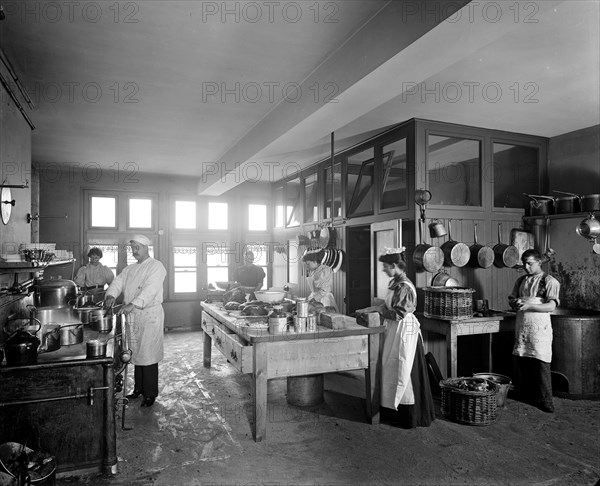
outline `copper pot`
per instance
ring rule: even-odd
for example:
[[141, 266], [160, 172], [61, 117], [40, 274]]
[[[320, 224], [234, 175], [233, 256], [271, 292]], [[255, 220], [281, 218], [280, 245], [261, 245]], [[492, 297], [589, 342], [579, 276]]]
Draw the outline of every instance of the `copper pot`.
[[523, 194], [531, 199], [530, 204], [530, 216], [545, 216], [553, 213], [554, 207], [554, 198], [549, 196], [534, 195]]
[[515, 246], [501, 243], [501, 227], [502, 223], [498, 223], [498, 244], [493, 247], [494, 255], [494, 265], [499, 268], [512, 268], [519, 263], [519, 251]]
[[470, 253], [470, 258], [469, 262], [470, 266], [477, 268], [488, 268], [493, 265], [494, 261], [494, 251], [489, 246], [483, 245], [478, 244], [477, 237], [477, 223], [474, 223], [474, 244], [469, 247]]
[[552, 192], [565, 195], [564, 196], [555, 198], [554, 207], [555, 205], [555, 214], [568, 214], [573, 213], [580, 212], [580, 204], [581, 200], [579, 195], [571, 193], [556, 190]]
[[[444, 260], [444, 253], [440, 248], [429, 244], [421, 243], [415, 247], [413, 254], [413, 261], [418, 268], [430, 272], [437, 272], [442, 268]], [[420, 239], [422, 240], [422, 223], [420, 219], [419, 226]]]
[[441, 248], [444, 254], [444, 264], [447, 266], [463, 267], [467, 264], [470, 258], [470, 251], [468, 246], [464, 243], [452, 240], [451, 231], [451, 219], [448, 223], [449, 240], [442, 244]]

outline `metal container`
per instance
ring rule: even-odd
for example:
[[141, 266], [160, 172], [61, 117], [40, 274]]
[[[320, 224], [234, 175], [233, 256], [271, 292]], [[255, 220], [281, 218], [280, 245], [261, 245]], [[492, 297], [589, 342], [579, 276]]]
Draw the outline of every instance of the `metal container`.
[[294, 331], [297, 333], [301, 333], [306, 332], [306, 325], [307, 317], [304, 317], [294, 316]]
[[309, 332], [314, 332], [316, 331], [317, 323], [316, 315], [313, 313], [309, 313], [308, 317], [306, 319], [306, 331]]
[[39, 320], [42, 326], [49, 324], [55, 324], [62, 325], [82, 322], [78, 315], [70, 307], [37, 307], [32, 309], [35, 318]]
[[101, 316], [94, 314], [90, 316], [89, 324], [94, 331], [103, 333], [107, 333], [111, 332], [116, 322], [116, 315], [110, 314], [106, 316]]
[[308, 302], [306, 298], [298, 298], [296, 302], [296, 312], [298, 317], [304, 317], [304, 318], [308, 316]]
[[75, 283], [71, 280], [59, 279], [52, 279], [54, 280], [43, 281], [38, 285], [33, 288], [35, 289], [34, 302], [36, 307], [67, 307], [71, 301], [75, 299], [77, 295], [77, 288]]
[[567, 378], [560, 385], [553, 383], [554, 394], [560, 397], [572, 399], [600, 399], [600, 349], [598, 345], [600, 341], [600, 311], [557, 308], [551, 315], [553, 333], [551, 370], [554, 378], [555, 372]]
[[67, 346], [72, 345], [79, 344], [83, 342], [83, 323], [76, 324], [70, 324], [61, 326], [59, 331], [60, 335], [60, 342], [61, 346]]
[[96, 339], [92, 340], [86, 342], [86, 358], [94, 358], [105, 357], [106, 353], [107, 346], [107, 342]]

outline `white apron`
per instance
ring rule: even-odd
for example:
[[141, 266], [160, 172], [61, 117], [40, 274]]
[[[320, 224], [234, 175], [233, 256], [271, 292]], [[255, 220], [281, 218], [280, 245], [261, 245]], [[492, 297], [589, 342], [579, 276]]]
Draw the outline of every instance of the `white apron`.
[[[524, 357], [529, 357], [538, 359], [544, 362], [550, 363], [552, 359], [552, 343], [553, 335], [550, 314], [541, 312], [527, 312], [519, 311], [516, 317], [515, 340], [515, 345], [513, 351], [513, 355]], [[542, 304], [543, 300], [538, 297], [527, 297], [522, 299], [524, 302], [532, 304]]]
[[[415, 402], [411, 378], [411, 372], [416, 352], [420, 331], [420, 323], [413, 313], [407, 313], [405, 318], [399, 321], [388, 319], [383, 320], [386, 327], [384, 335], [384, 343], [382, 361], [382, 381], [381, 406], [396, 410], [399, 404], [412, 406]], [[386, 307], [391, 310], [394, 291], [389, 291], [385, 299]], [[410, 286], [416, 297], [416, 290], [410, 282], [405, 283]]]

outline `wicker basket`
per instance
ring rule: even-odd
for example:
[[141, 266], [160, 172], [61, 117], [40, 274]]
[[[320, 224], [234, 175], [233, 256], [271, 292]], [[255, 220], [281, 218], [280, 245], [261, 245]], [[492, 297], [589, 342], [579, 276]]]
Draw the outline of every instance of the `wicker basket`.
[[463, 390], [456, 388], [456, 385], [463, 380], [467, 382], [480, 379], [468, 377], [459, 377], [441, 381], [440, 386], [442, 393], [441, 411], [443, 415], [453, 421], [464, 424], [482, 426], [491, 424], [495, 422], [498, 415], [497, 402], [497, 386], [493, 381], [486, 380], [490, 389], [486, 391], [477, 391]]
[[475, 290], [467, 288], [451, 287], [427, 287], [423, 289], [425, 297], [424, 310], [424, 316], [449, 320], [460, 319], [467, 319], [473, 317], [473, 294]]

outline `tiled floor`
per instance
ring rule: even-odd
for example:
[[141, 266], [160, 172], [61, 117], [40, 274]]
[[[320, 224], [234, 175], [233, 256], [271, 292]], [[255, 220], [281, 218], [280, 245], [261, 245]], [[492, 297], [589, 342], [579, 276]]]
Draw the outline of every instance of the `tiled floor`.
[[456, 424], [440, 417], [428, 428], [404, 430], [385, 425], [371, 426], [364, 421], [362, 399], [326, 391], [324, 404], [303, 410], [286, 404], [286, 380], [270, 380], [267, 440], [259, 443], [252, 441], [250, 377], [237, 373], [215, 349], [212, 367], [207, 369], [202, 366], [202, 336], [200, 332], [176, 332], [165, 335], [166, 356], [160, 367], [161, 394], [152, 408], [140, 408], [140, 398], [127, 407], [124, 424], [132, 430], [122, 430], [119, 415], [117, 452], [119, 459], [119, 473], [113, 477], [95, 475], [83, 477], [59, 478], [57, 484], [90, 486], [119, 485], [145, 486], [224, 485], [392, 485], [399, 484], [440, 485], [594, 485], [600, 477], [600, 402], [555, 399], [556, 413], [549, 415], [509, 398], [496, 424], [483, 427]]

